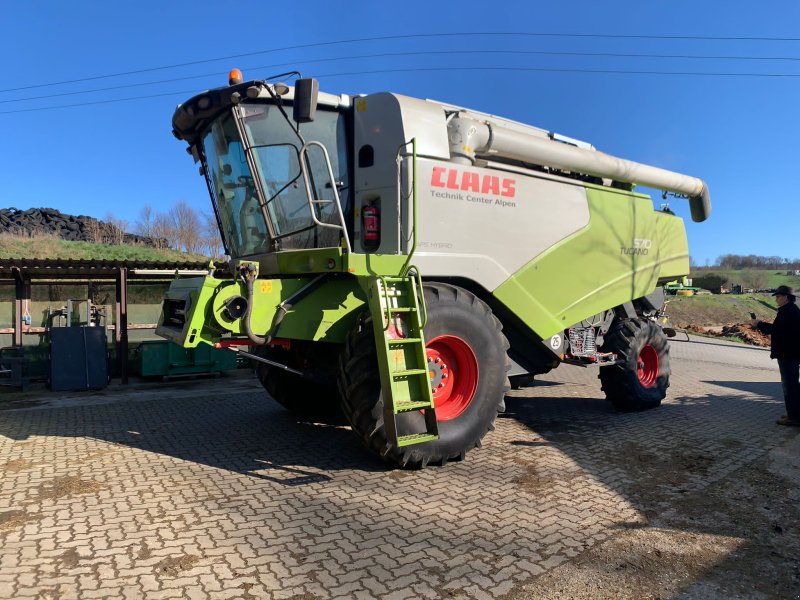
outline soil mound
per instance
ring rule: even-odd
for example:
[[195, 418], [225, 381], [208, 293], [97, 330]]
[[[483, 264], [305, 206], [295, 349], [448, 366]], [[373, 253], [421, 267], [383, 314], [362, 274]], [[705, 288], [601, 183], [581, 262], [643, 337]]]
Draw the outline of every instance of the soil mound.
[[747, 323], [740, 323], [716, 327], [704, 327], [696, 325], [688, 325], [686, 329], [700, 334], [721, 337], [735, 337], [740, 339], [747, 344], [763, 347], [770, 347], [770, 337], [753, 328]]

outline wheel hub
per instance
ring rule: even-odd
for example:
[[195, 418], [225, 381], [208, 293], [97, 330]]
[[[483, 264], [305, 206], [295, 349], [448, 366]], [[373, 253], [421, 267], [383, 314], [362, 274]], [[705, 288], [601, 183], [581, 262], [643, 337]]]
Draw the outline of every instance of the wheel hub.
[[445, 421], [454, 419], [461, 415], [470, 405], [477, 389], [478, 379], [478, 364], [474, 353], [468, 344], [462, 338], [447, 335], [434, 338], [426, 345], [427, 365], [434, 404], [438, 421]]
[[655, 386], [659, 375], [660, 369], [658, 353], [654, 347], [648, 344], [642, 348], [637, 359], [637, 376], [641, 385], [646, 388], [651, 388]]
[[440, 389], [445, 387], [445, 380], [451, 376], [450, 370], [447, 364], [442, 361], [440, 356], [435, 358], [429, 355], [427, 358], [427, 364], [432, 392], [436, 393]]

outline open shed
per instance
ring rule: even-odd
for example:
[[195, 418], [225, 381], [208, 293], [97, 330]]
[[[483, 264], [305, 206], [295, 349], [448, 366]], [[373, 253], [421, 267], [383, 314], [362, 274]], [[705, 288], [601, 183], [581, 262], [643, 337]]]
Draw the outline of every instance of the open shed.
[[[116, 352], [118, 373], [123, 383], [127, 383], [129, 375], [128, 356], [128, 332], [131, 327], [128, 322], [128, 288], [130, 283], [165, 286], [177, 276], [203, 276], [215, 267], [206, 261], [137, 261], [4, 258], [0, 260], [0, 286], [13, 286], [13, 296], [6, 294], [6, 298], [12, 297], [11, 327], [0, 327], [0, 333], [13, 347], [22, 348], [24, 335], [41, 334], [48, 324], [31, 323], [25, 309], [31, 300], [33, 287], [60, 284], [75, 286], [86, 286], [86, 298], [90, 298], [90, 290], [93, 285], [113, 285], [115, 292], [113, 325], [103, 324], [109, 330], [113, 329], [113, 339]], [[154, 328], [155, 323], [137, 325], [132, 328]]]

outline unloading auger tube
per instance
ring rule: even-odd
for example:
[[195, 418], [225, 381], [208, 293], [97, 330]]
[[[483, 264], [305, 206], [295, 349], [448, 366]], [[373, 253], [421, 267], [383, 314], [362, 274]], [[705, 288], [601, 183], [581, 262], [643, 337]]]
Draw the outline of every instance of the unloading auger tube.
[[711, 210], [710, 194], [706, 183], [701, 179], [615, 157], [601, 152], [582, 148], [543, 136], [539, 138], [498, 125], [456, 115], [448, 121], [448, 134], [452, 161], [467, 164], [473, 164], [477, 155], [501, 157], [629, 183], [637, 184], [683, 195], [688, 196], [693, 221], [702, 222], [709, 217]]

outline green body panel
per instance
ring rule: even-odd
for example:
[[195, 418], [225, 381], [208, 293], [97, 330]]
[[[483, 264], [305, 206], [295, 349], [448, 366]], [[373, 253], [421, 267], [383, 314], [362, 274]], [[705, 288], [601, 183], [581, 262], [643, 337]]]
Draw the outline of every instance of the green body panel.
[[[201, 342], [214, 343], [213, 336], [208, 335], [206, 309], [223, 280], [216, 279], [210, 276], [204, 277], [178, 278], [172, 282], [165, 295], [165, 299], [158, 325], [155, 334], [186, 348], [194, 348]], [[185, 303], [184, 323], [179, 326], [168, 321], [166, 307], [168, 303], [181, 301]]]
[[341, 272], [347, 270], [344, 266], [344, 251], [339, 248], [318, 248], [320, 249], [286, 250], [266, 255], [260, 261], [260, 272], [262, 276], [277, 275], [298, 275], [316, 273]]
[[[166, 295], [167, 301], [189, 298], [185, 325], [181, 328], [160, 322], [157, 333], [184, 347], [195, 347], [201, 342], [213, 345], [226, 333], [240, 338], [246, 336], [242, 319], [229, 320], [223, 315], [226, 300], [238, 296], [247, 298], [247, 288], [243, 282], [216, 278], [210, 276], [203, 278], [175, 279]], [[274, 337], [281, 338], [343, 343], [348, 332], [352, 329], [359, 314], [363, 311], [366, 296], [354, 276], [326, 281], [292, 306], [274, 333]], [[272, 331], [279, 305], [313, 280], [310, 276], [297, 278], [257, 279], [254, 286], [251, 328], [255, 334], [263, 336]]]
[[366, 276], [394, 276], [400, 274], [408, 260], [408, 255], [392, 254], [354, 253], [348, 254], [339, 248], [319, 248], [321, 249], [288, 250], [272, 253], [245, 257], [247, 261], [258, 263], [260, 276], [291, 276], [341, 272], [361, 277]]
[[547, 338], [591, 316], [653, 292], [660, 280], [682, 276], [689, 272], [688, 246], [683, 221], [672, 215], [654, 211], [651, 199], [641, 195], [587, 185], [587, 198], [590, 215], [590, 222], [585, 228], [554, 246], [532, 260], [494, 291], [494, 296], [520, 318], [541, 338]]
[[409, 255], [354, 253], [347, 256], [347, 262], [348, 272], [360, 277], [371, 276], [398, 276], [403, 271], [409, 259]]

